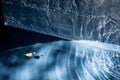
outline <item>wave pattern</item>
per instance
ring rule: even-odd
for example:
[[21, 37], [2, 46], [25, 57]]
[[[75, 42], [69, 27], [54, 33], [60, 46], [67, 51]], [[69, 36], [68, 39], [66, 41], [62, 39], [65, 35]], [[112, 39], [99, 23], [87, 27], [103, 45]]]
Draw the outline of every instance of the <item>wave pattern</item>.
[[[0, 77], [1, 79], [16, 80], [120, 80], [120, 46], [111, 44], [101, 43], [102, 42], [88, 41], [83, 40], [79, 41], [59, 41], [48, 43], [39, 43], [32, 45], [9, 50], [6, 54], [10, 54], [9, 56], [1, 58], [0, 67], [1, 71], [0, 72]], [[23, 55], [26, 53], [29, 52], [35, 53], [33, 56], [33, 57], [28, 58]], [[34, 56], [36, 55], [40, 56], [40, 59], [34, 59]]]

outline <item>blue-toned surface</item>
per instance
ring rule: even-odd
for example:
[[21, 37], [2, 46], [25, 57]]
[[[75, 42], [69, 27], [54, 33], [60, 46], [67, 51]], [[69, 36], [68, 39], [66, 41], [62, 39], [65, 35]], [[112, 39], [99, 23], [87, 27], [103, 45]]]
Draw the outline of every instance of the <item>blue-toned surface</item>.
[[[33, 45], [21, 47], [9, 50], [0, 58], [0, 79], [3, 80], [120, 80], [120, 46], [118, 45], [103, 43], [95, 41], [79, 40], [81, 41], [59, 41], [48, 43], [38, 43]], [[32, 57], [27, 57], [23, 54], [29, 53], [29, 52], [34, 53]], [[40, 59], [35, 59], [34, 56], [36, 55], [40, 56]]]
[[[32, 45], [37, 40], [38, 43], [33, 45], [21, 47], [9, 50], [4, 53], [0, 53], [0, 80], [120, 80], [120, 16], [120, 9], [119, 11], [120, 5], [120, 0], [2, 0], [3, 4], [4, 24], [7, 25], [32, 31], [39, 33], [47, 34], [72, 40], [75, 39], [81, 39], [78, 41], [59, 41], [48, 43], [41, 43], [43, 42], [52, 40], [50, 37], [42, 37], [41, 39], [34, 35], [30, 33], [28, 37], [24, 37], [26, 36], [20, 37], [26, 33], [19, 33], [15, 29], [10, 31], [12, 35], [17, 38], [5, 40], [7, 45], [0, 46], [2, 47], [5, 46], [6, 47], [11, 46], [9, 42], [16, 44], [16, 46], [20, 46], [21, 44], [25, 44], [24, 41], [29, 41]], [[25, 56], [26, 53], [36, 53], [31, 57]], [[19, 42], [18, 39], [24, 40], [23, 42]], [[93, 40], [95, 41], [85, 41], [87, 40]], [[97, 42], [94, 40], [100, 41], [102, 42]], [[13, 38], [12, 36], [7, 38]], [[17, 33], [20, 34], [18, 37]], [[40, 57], [38, 60], [38, 56]], [[34, 36], [35, 38], [31, 37]], [[105, 42], [107, 43], [100, 43]]]
[[10, 25], [15, 27], [24, 29], [34, 31], [38, 33], [42, 33], [51, 35], [59, 37], [66, 39], [73, 40], [82, 40], [96, 40], [104, 42], [111, 43], [115, 44], [120, 45], [120, 0], [2, 0], [3, 2], [3, 9], [5, 25]]

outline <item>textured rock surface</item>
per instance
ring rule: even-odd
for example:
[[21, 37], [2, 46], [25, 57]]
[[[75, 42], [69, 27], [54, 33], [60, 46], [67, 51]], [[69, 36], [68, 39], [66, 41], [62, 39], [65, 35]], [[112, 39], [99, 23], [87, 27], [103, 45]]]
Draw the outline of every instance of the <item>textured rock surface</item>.
[[80, 39], [97, 40], [99, 41], [112, 43], [116, 44], [120, 44], [120, 0], [8, 0], [3, 0], [3, 8], [5, 23], [5, 25], [9, 25], [33, 31], [40, 33], [42, 33], [60, 37], [67, 39], [73, 40], [74, 39]]

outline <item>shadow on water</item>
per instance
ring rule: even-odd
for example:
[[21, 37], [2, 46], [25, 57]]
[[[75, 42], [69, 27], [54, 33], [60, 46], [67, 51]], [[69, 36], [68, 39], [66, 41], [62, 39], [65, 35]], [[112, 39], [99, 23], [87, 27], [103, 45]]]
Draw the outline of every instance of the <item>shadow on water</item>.
[[38, 33], [22, 29], [11, 27], [13, 26], [2, 26], [0, 29], [1, 33], [0, 34], [1, 34], [0, 39], [0, 46], [1, 44], [0, 48], [0, 52], [5, 51], [9, 49], [21, 46], [25, 46], [37, 43], [45, 43], [49, 42], [63, 40], [67, 40], [65, 39], [60, 38], [56, 37], [55, 37], [48, 35]]

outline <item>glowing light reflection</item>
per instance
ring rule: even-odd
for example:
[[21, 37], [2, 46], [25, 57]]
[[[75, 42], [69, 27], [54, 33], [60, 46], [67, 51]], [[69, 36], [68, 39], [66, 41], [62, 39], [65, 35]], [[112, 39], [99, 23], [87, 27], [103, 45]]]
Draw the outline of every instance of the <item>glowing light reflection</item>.
[[[37, 59], [32, 59], [26, 60], [27, 62], [20, 67], [18, 67], [14, 70], [16, 74], [16, 75], [13, 76], [13, 72], [12, 71], [9, 75], [11, 76], [9, 80], [14, 80], [18, 77], [23, 77], [16, 80], [33, 80], [31, 79], [38, 80], [40, 79], [45, 80], [68, 80], [120, 80], [120, 46], [118, 45], [103, 43], [95, 41], [91, 41], [83, 40], [80, 41], [60, 41], [44, 44], [37, 43], [37, 44], [25, 47], [19, 48], [18, 52], [22, 51], [23, 49], [28, 48], [27, 50], [29, 50], [29, 48], [28, 47], [32, 48], [35, 53], [40, 56], [41, 55], [43, 55], [40, 59], [36, 60]], [[17, 49], [13, 49], [12, 51], [16, 50]], [[0, 66], [1, 69], [3, 67], [1, 66]], [[22, 52], [25, 53], [25, 51]], [[25, 74], [27, 75], [22, 75]], [[7, 67], [6, 68], [7, 70]]]

